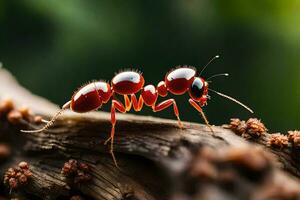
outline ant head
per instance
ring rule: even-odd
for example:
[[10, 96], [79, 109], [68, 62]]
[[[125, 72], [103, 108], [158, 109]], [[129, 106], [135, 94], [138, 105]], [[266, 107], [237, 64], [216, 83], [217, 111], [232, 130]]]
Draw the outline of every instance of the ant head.
[[200, 103], [201, 106], [205, 105], [207, 101], [208, 97], [208, 82], [203, 79], [204, 78], [199, 77], [195, 77], [189, 89], [189, 94], [191, 98], [195, 101]]

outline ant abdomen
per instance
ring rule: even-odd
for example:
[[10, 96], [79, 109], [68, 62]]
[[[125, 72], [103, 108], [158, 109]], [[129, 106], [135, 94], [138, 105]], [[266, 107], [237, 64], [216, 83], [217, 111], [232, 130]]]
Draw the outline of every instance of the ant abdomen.
[[102, 106], [102, 103], [106, 103], [110, 98], [112, 93], [111, 90], [110, 86], [108, 83], [101, 81], [96, 81], [98, 82], [93, 82], [88, 84], [84, 86], [76, 92], [75, 93], [71, 99], [70, 108], [71, 110], [75, 112], [82, 113], [91, 111], [96, 110]]

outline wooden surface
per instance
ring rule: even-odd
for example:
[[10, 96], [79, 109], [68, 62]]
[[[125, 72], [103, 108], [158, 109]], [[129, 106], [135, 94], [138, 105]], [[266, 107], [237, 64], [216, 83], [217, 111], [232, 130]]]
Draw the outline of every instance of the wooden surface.
[[[300, 199], [300, 183], [299, 152], [289, 147], [281, 150], [268, 147], [267, 142], [271, 134], [267, 134], [261, 138], [250, 142], [228, 130], [221, 127], [213, 127], [215, 132], [213, 135], [205, 125], [184, 122], [184, 129], [178, 129], [177, 121], [129, 114], [118, 114], [117, 118], [115, 146], [115, 153], [121, 170], [115, 167], [110, 156], [108, 147], [103, 144], [110, 134], [110, 114], [102, 112], [79, 114], [67, 112], [55, 122], [55, 126], [43, 133], [33, 134], [20, 133], [20, 128], [31, 128], [25, 123], [18, 125], [13, 125], [2, 118], [0, 126], [0, 139], [10, 145], [12, 149], [12, 155], [7, 160], [0, 162], [0, 173], [2, 177], [8, 168], [16, 165], [21, 161], [27, 161], [33, 174], [28, 185], [10, 192], [6, 186], [0, 186], [2, 198], [17, 197], [24, 199], [69, 199], [74, 195], [80, 195], [86, 199], [110, 199], [114, 200], [129, 199], [161, 200], [170, 199], [177, 200], [208, 199]], [[46, 100], [32, 94], [20, 86], [6, 70], [0, 68], [0, 98], [9, 97], [19, 106], [26, 105], [35, 113], [49, 119], [59, 108]], [[75, 159], [79, 162], [87, 163], [90, 167], [91, 180], [81, 184], [74, 184], [60, 172], [62, 168], [69, 159]]]

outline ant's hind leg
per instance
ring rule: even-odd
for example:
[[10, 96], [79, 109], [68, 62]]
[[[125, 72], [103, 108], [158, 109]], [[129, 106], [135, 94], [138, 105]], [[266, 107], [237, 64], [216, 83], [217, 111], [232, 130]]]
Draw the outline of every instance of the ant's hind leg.
[[114, 162], [116, 166], [117, 168], [118, 166], [114, 153], [113, 149], [114, 139], [115, 132], [116, 116], [116, 109], [120, 112], [125, 113], [126, 111], [126, 110], [123, 104], [120, 102], [116, 100], [112, 100], [111, 113], [111, 125], [112, 123], [111, 133], [110, 137], [104, 142], [105, 146], [110, 140], [111, 145], [110, 148], [110, 152], [112, 156]]
[[179, 127], [182, 128], [183, 128], [183, 126], [180, 119], [178, 108], [175, 100], [173, 99], [169, 99], [167, 100], [166, 100], [158, 104], [153, 106], [153, 111], [155, 112], [163, 110], [167, 108], [172, 105], [173, 105], [174, 114], [176, 115], [178, 122]]
[[205, 115], [205, 114], [200, 106], [201, 105], [196, 104], [198, 103], [193, 100], [194, 99], [189, 99], [189, 102], [191, 105], [192, 106], [200, 113], [206, 124], [208, 126], [212, 133], [214, 133], [214, 132], [211, 125], [210, 125], [208, 120], [206, 116]]

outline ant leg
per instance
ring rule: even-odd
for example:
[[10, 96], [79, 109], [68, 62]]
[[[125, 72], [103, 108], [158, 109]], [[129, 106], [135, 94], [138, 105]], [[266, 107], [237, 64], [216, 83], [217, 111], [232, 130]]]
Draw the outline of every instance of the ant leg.
[[144, 101], [142, 95], [139, 96], [139, 100], [137, 100], [137, 98], [135, 94], [132, 94], [131, 97], [132, 102], [134, 110], [137, 111], [141, 111], [141, 110], [143, 106]]
[[128, 95], [124, 95], [124, 99], [126, 111], [130, 111], [132, 104], [132, 103], [129, 98]]
[[106, 140], [104, 144], [106, 145], [110, 140], [111, 143], [110, 152], [112, 156], [114, 162], [117, 167], [118, 167], [115, 156], [113, 151], [113, 147], [115, 131], [116, 118], [115, 113], [116, 115], [116, 108], [119, 112], [126, 113], [126, 110], [123, 104], [117, 100], [112, 100], [111, 111], [111, 122], [112, 126], [111, 131], [111, 136]]
[[165, 109], [172, 105], [173, 105], [174, 114], [176, 115], [178, 122], [179, 127], [182, 128], [183, 126], [180, 119], [179, 114], [178, 108], [175, 100], [173, 99], [170, 99], [166, 100], [156, 105], [152, 105], [154, 106], [152, 107], [154, 112], [160, 111]]
[[209, 122], [206, 117], [205, 114], [200, 106], [201, 105], [196, 104], [198, 103], [196, 102], [192, 99], [189, 99], [189, 102], [191, 105], [192, 106], [200, 113], [206, 124], [208, 126], [212, 133], [214, 133], [214, 132], [211, 125], [210, 126]]

